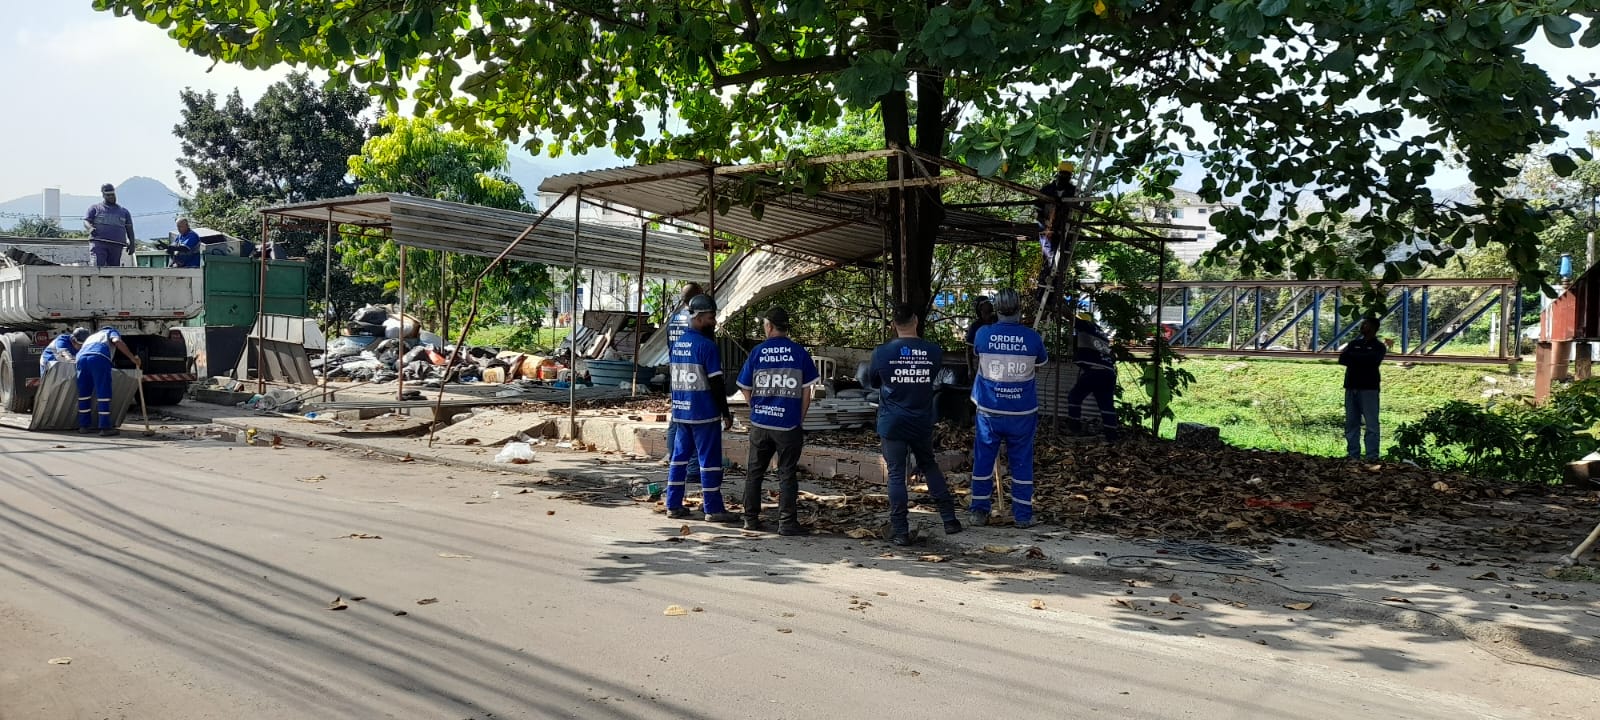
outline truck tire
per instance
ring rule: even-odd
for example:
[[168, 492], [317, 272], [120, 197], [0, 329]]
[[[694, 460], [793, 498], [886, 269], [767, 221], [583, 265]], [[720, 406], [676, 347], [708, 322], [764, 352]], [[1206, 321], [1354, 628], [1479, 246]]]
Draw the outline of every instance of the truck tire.
[[19, 413], [30, 412], [33, 404], [33, 392], [26, 386], [26, 382], [33, 375], [16, 363], [30, 361], [33, 357], [26, 351], [30, 343], [25, 334], [14, 333], [0, 337], [0, 407], [8, 412]]
[[186, 395], [186, 388], [182, 386], [147, 386], [145, 388], [145, 398], [147, 405], [152, 407], [159, 406], [172, 406], [180, 404]]

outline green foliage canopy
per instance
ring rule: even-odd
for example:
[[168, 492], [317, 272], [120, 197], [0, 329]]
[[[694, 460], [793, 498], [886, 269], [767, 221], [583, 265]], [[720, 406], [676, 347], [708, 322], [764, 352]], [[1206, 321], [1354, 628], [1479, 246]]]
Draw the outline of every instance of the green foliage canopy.
[[[1337, 274], [1349, 267], [1325, 236], [1338, 215], [1364, 208], [1357, 265], [1385, 263], [1384, 250], [1408, 239], [1423, 240], [1415, 262], [1437, 264], [1462, 247], [1504, 244], [1512, 264], [1535, 277], [1540, 211], [1503, 194], [1516, 155], [1563, 138], [1562, 122], [1596, 117], [1596, 80], [1555, 82], [1527, 57], [1525, 46], [1537, 35], [1560, 49], [1600, 44], [1597, 0], [1508, 0], [1442, 4], [1397, 0], [1086, 0], [981, 3], [775, 0], [488, 0], [398, 3], [309, 0], [95, 0], [95, 6], [159, 25], [191, 52], [253, 68], [289, 63], [329, 70], [337, 80], [368, 87], [393, 102], [407, 98], [451, 124], [490, 127], [499, 137], [559, 153], [607, 145], [641, 161], [694, 155], [731, 162], [787, 146], [801, 127], [834, 125], [845, 107], [880, 107], [887, 142], [909, 142], [914, 126], [919, 149], [961, 158], [987, 172], [1017, 173], [1083, 152], [1096, 128], [1111, 137], [1101, 181], [1169, 186], [1180, 155], [1195, 159], [1206, 173], [1199, 194], [1210, 203], [1236, 197], [1238, 204], [1210, 220], [1247, 273]], [[927, 286], [940, 199], [920, 191], [912, 204], [911, 282]], [[1467, 203], [1440, 203], [1425, 183], [1451, 154], [1466, 167], [1477, 194]], [[1550, 158], [1558, 172], [1572, 170], [1573, 158], [1559, 151]], [[1415, 263], [1391, 262], [1385, 277], [1397, 277]], [[1314, 200], [1321, 209], [1303, 214], [1300, 203]]]

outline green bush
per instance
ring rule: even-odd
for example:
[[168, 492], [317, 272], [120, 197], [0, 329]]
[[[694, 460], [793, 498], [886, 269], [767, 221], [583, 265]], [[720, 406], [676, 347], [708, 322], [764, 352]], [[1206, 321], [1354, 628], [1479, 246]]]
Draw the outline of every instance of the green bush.
[[1412, 462], [1426, 468], [1518, 482], [1559, 482], [1565, 464], [1591, 451], [1596, 443], [1586, 432], [1600, 422], [1600, 380], [1592, 379], [1573, 384], [1554, 393], [1548, 403], [1540, 408], [1515, 403], [1492, 408], [1454, 400], [1427, 412], [1421, 419], [1400, 425], [1395, 432], [1395, 444], [1388, 454], [1391, 459]]

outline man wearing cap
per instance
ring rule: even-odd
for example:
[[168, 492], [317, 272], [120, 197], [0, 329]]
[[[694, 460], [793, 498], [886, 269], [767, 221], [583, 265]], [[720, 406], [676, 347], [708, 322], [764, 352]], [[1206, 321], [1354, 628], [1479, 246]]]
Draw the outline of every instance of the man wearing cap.
[[779, 490], [779, 534], [786, 536], [804, 535], [810, 531], [799, 523], [797, 469], [804, 445], [803, 423], [811, 401], [810, 387], [819, 379], [815, 364], [808, 351], [788, 337], [792, 325], [785, 308], [773, 307], [765, 313], [763, 325], [767, 339], [752, 350], [737, 379], [737, 384], [750, 407], [750, 425], [747, 476], [744, 492], [744, 529], [758, 531], [763, 529], [760, 517], [763, 481], [769, 464], [776, 455]]
[[124, 247], [131, 251], [134, 246], [135, 236], [131, 213], [117, 203], [114, 185], [107, 183], [101, 187], [103, 201], [90, 207], [85, 215], [85, 224], [90, 233], [93, 262], [96, 267], [118, 266], [122, 265], [122, 254]]
[[1115, 392], [1117, 385], [1117, 374], [1114, 356], [1109, 338], [1103, 329], [1096, 323], [1088, 300], [1082, 300], [1079, 306], [1079, 311], [1074, 321], [1075, 346], [1074, 361], [1080, 371], [1067, 399], [1068, 428], [1076, 435], [1085, 431], [1081, 421], [1084, 399], [1092, 396], [1101, 416], [1100, 429], [1107, 442], [1116, 442], [1119, 438], [1119, 425], [1115, 402]]
[[[677, 311], [669, 317], [667, 325], [668, 353], [690, 326], [689, 302], [695, 297], [703, 294], [703, 289], [698, 283], [690, 282], [683, 289]], [[669, 417], [666, 438], [669, 457], [682, 426]], [[697, 463], [690, 463], [686, 482], [699, 484], [699, 468]]]
[[973, 383], [972, 398], [977, 411], [970, 507], [971, 519], [975, 525], [986, 525], [989, 519], [996, 480], [995, 468], [1000, 446], [1005, 444], [1011, 477], [1013, 518], [1017, 527], [1024, 528], [1033, 526], [1034, 441], [1038, 407], [1035, 371], [1049, 359], [1042, 339], [1034, 330], [1020, 323], [1020, 295], [1013, 289], [1003, 289], [996, 294], [994, 302], [999, 321], [980, 330], [975, 341], [979, 372]]
[[1056, 261], [1056, 252], [1064, 248], [1069, 210], [1077, 204], [1066, 202], [1078, 196], [1078, 190], [1073, 180], [1075, 165], [1070, 161], [1062, 161], [1053, 180], [1040, 188], [1040, 192], [1051, 199], [1035, 202], [1036, 220], [1043, 261], [1039, 280], [1038, 299], [1042, 301], [1049, 288]]
[[136, 368], [141, 366], [140, 360], [124, 342], [116, 329], [107, 327], [91, 334], [83, 341], [82, 346], [76, 357], [76, 383], [78, 390], [78, 432], [85, 434], [95, 431], [92, 421], [97, 414], [99, 433], [103, 436], [113, 436], [119, 433], [112, 424], [112, 355], [113, 349], [128, 358]]
[[70, 333], [63, 333], [57, 336], [41, 353], [40, 366], [40, 378], [44, 377], [50, 367], [59, 362], [73, 362], [75, 354], [90, 334], [89, 330], [79, 326]]
[[733, 418], [727, 402], [727, 394], [718, 351], [713, 338], [716, 322], [716, 304], [709, 296], [699, 295], [688, 301], [689, 327], [670, 348], [672, 420], [681, 426], [674, 441], [670, 458], [666, 502], [668, 516], [677, 520], [691, 515], [684, 505], [689, 463], [698, 463], [705, 521], [730, 524], [741, 522], [741, 516], [727, 511], [721, 491], [723, 471], [722, 430], [732, 428]]
[[975, 318], [969, 325], [965, 335], [964, 342], [968, 351], [967, 356], [969, 371], [976, 368], [976, 356], [973, 348], [977, 334], [982, 328], [995, 322], [996, 318], [993, 305], [989, 298], [979, 295], [975, 300], [974, 305]]
[[908, 511], [907, 466], [909, 458], [914, 458], [943, 521], [945, 534], [954, 534], [964, 529], [956, 516], [955, 503], [934, 454], [933, 433], [936, 416], [934, 396], [942, 360], [942, 348], [917, 336], [918, 319], [914, 308], [902, 303], [895, 308], [891, 323], [898, 337], [874, 349], [869, 372], [869, 385], [881, 393], [876, 425], [886, 468], [890, 511], [891, 543], [902, 546], [911, 545]]

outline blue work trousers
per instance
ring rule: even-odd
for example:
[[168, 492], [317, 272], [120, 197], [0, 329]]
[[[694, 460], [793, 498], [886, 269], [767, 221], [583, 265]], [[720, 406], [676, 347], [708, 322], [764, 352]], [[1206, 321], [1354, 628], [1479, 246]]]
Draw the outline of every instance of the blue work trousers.
[[[678, 433], [687, 426], [675, 421], [669, 421], [666, 438], [667, 454], [670, 460], [674, 446], [676, 447]], [[699, 468], [698, 463], [690, 463], [687, 467], [688, 469], [687, 482], [699, 484]]]
[[670, 459], [666, 503], [668, 510], [683, 508], [690, 463], [697, 464], [702, 492], [703, 512], [708, 515], [727, 512], [721, 492], [723, 474], [722, 457], [722, 421], [704, 423], [682, 423], [675, 439]]
[[893, 535], [909, 534], [907, 472], [909, 462], [913, 460], [925, 479], [931, 496], [935, 502], [942, 519], [946, 521], [956, 520], [953, 500], [946, 480], [936, 460], [931, 436], [909, 441], [884, 438], [882, 442], [882, 454], [886, 463], [891, 529]]
[[1375, 389], [1369, 390], [1346, 389], [1345, 391], [1345, 437], [1347, 445], [1347, 458], [1354, 459], [1361, 457], [1361, 442], [1364, 424], [1365, 429], [1366, 459], [1375, 462], [1379, 457], [1380, 432], [1379, 425], [1379, 391]]
[[93, 420], [97, 417], [99, 429], [108, 429], [112, 427], [112, 364], [110, 359], [100, 355], [79, 355], [76, 361], [76, 382], [78, 393], [78, 427], [83, 428], [95, 427]]
[[1034, 471], [1034, 442], [1038, 415], [1004, 415], [987, 413], [980, 410], [977, 415], [971, 490], [970, 509], [973, 513], [988, 514], [991, 510], [996, 478], [995, 468], [1001, 444], [1005, 445], [1011, 481], [1011, 496], [1014, 520], [1019, 523], [1030, 523], [1033, 517]]

